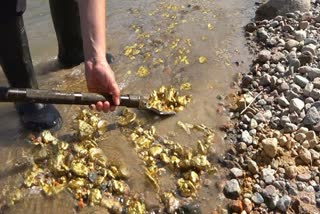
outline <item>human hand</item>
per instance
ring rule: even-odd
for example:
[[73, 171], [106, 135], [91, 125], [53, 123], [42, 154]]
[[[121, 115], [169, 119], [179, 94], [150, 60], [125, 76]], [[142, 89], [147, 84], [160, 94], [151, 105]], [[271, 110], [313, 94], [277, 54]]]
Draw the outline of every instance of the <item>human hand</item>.
[[114, 105], [111, 105], [108, 101], [102, 102], [100, 101], [95, 104], [90, 105], [91, 109], [99, 111], [103, 111], [106, 113], [110, 111], [114, 111], [116, 107], [120, 104], [120, 90], [117, 83], [116, 83], [114, 74], [111, 68], [105, 59], [100, 61], [98, 60], [90, 60], [85, 62], [85, 71], [87, 83], [87, 87], [89, 92], [100, 93], [107, 93], [112, 94], [113, 100]]

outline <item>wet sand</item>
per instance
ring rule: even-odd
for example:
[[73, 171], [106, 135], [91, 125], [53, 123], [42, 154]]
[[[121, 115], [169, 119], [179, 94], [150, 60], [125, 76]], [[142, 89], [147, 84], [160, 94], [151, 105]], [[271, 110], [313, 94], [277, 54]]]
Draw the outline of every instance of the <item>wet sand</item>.
[[[195, 124], [202, 123], [217, 130], [217, 135], [215, 148], [217, 156], [222, 154], [227, 147], [222, 140], [223, 136], [217, 129], [224, 122], [224, 117], [217, 112], [219, 99], [215, 98], [219, 95], [224, 96], [232, 92], [231, 85], [235, 74], [248, 68], [249, 54], [245, 45], [242, 28], [253, 16], [254, 1], [249, 0], [243, 1], [239, 0], [213, 1], [204, 0], [198, 1], [185, 1], [179, 0], [158, 2], [153, 0], [135, 1], [126, 0], [122, 1], [110, 0], [108, 4], [108, 51], [115, 55], [116, 61], [112, 66], [123, 93], [147, 94], [162, 85], [171, 85], [178, 87], [185, 82], [192, 83], [192, 89], [186, 92], [192, 94], [193, 100], [186, 110], [173, 117], [164, 119], [142, 112], [136, 112], [149, 124], [155, 126], [160, 134], [176, 133], [176, 140], [190, 146], [193, 142], [176, 125], [177, 120]], [[30, 46], [39, 82], [42, 88], [53, 88], [76, 91], [86, 91], [82, 65], [66, 70], [60, 69], [55, 59], [57, 49], [47, 1], [41, 1], [29, 0], [28, 5], [28, 10], [25, 16], [25, 23], [29, 39]], [[22, 129], [12, 104], [0, 104], [0, 114], [4, 125], [0, 127], [0, 186], [11, 185], [16, 185], [22, 182], [21, 170], [14, 170], [14, 163], [28, 156], [29, 146], [25, 140], [28, 133]], [[118, 128], [107, 132], [105, 141], [99, 144], [110, 159], [118, 160], [129, 167], [131, 176], [128, 182], [133, 191], [144, 194], [149, 204], [158, 203], [154, 199], [156, 195], [153, 189], [144, 177], [143, 168], [132, 146]], [[158, 39], [168, 43], [176, 38], [180, 38], [182, 42], [190, 38], [191, 44], [188, 65], [181, 63], [175, 65], [174, 60], [176, 56], [170, 49], [164, 49], [154, 56], [162, 59], [165, 63], [155, 66], [152, 60], [143, 60], [138, 57], [134, 61], [123, 55], [124, 48], [139, 41], [145, 42], [152, 52], [152, 39]], [[74, 201], [68, 193], [63, 193], [51, 198], [36, 196], [30, 196], [7, 211], [9, 213], [74, 213]], [[208, 213], [219, 205], [219, 194], [214, 184], [225, 175], [222, 170], [210, 178], [211, 184], [207, 187], [200, 189], [198, 200], [204, 213]], [[171, 34], [164, 31], [172, 21], [160, 16], [167, 11], [160, 11], [162, 2], [185, 7], [185, 11], [176, 14], [177, 25]], [[58, 106], [64, 120], [64, 127], [57, 135], [62, 135], [70, 130], [72, 119], [76, 114], [78, 106]], [[150, 42], [137, 38], [137, 34], [130, 28], [132, 24], [143, 27], [144, 32], [150, 33]], [[151, 74], [145, 78], [134, 75], [140, 65], [148, 66]], [[83, 212], [103, 212], [102, 207], [84, 209]], [[117, 112], [103, 116], [113, 123]], [[200, 56], [204, 56], [208, 59], [206, 64], [201, 64], [197, 61]], [[0, 83], [7, 84], [2, 74]], [[214, 26], [212, 30], [208, 29], [208, 22]], [[239, 61], [239, 67], [234, 63]]]

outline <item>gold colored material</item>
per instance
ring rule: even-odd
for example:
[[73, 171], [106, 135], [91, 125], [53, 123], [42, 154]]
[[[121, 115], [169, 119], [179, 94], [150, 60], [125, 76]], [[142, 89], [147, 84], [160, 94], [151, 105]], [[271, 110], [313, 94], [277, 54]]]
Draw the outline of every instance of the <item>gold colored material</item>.
[[181, 83], [180, 90], [191, 90], [192, 86], [191, 83], [187, 82], [182, 84]]
[[148, 68], [144, 66], [140, 66], [137, 71], [136, 74], [140, 77], [145, 77], [149, 75], [149, 73], [150, 73]]
[[207, 58], [203, 56], [200, 56], [199, 59], [199, 63], [202, 64], [206, 63], [207, 62]]
[[120, 116], [118, 117], [117, 122], [120, 126], [124, 126], [128, 125], [132, 123], [136, 120], [136, 113], [135, 113], [131, 111], [127, 108], [125, 108]]

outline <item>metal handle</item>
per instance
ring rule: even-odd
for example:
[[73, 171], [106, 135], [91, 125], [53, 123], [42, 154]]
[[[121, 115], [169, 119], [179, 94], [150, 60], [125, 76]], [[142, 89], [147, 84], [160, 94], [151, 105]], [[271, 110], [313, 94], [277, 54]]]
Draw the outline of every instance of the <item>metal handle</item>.
[[[108, 101], [112, 106], [113, 102], [112, 95], [108, 94], [88, 93], [66, 92], [49, 90], [37, 89], [22, 89], [16, 88], [0, 87], [0, 102], [24, 102], [39, 103], [62, 104], [67, 104], [88, 105], [97, 103], [99, 101]], [[138, 95], [120, 95], [120, 106], [124, 106], [134, 108], [139, 108], [142, 97]]]

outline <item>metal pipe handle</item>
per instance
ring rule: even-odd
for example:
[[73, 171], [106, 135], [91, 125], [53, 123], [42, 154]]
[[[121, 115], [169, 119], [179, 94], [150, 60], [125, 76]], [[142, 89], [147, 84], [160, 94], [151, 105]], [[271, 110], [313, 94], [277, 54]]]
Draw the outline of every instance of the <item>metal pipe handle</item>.
[[[0, 102], [18, 102], [39, 103], [62, 104], [88, 105], [97, 103], [99, 101], [108, 101], [112, 106], [113, 102], [112, 95], [108, 94], [90, 93], [65, 92], [59, 91], [39, 89], [26, 89], [16, 88], [0, 87]], [[142, 97], [138, 95], [120, 95], [120, 106], [124, 106], [132, 108], [139, 108], [141, 103]]]

